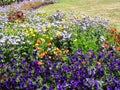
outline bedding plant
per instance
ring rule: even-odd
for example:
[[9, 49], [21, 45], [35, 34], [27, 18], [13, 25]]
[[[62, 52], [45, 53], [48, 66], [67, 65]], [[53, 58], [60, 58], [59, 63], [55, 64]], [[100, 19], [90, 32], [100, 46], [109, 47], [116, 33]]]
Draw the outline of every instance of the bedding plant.
[[[71, 14], [66, 14], [58, 10], [54, 14], [49, 15], [44, 12], [34, 11], [31, 12], [15, 10], [15, 11], [8, 12], [8, 17], [3, 15], [0, 19], [1, 23], [0, 24], [1, 28], [0, 29], [0, 69], [0, 89], [5, 90], [46, 90], [105, 90], [120, 90], [120, 54], [119, 50], [120, 44], [120, 33], [114, 28], [109, 26], [108, 20], [101, 17], [102, 16], [95, 17], [91, 17], [87, 15]], [[13, 19], [17, 17], [16, 21]], [[12, 19], [11, 21], [10, 16]]]

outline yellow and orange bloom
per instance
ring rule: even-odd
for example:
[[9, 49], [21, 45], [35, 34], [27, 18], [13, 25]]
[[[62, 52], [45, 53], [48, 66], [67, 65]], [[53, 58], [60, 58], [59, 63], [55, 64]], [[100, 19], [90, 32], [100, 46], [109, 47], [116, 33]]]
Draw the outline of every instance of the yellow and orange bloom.
[[55, 48], [55, 50], [59, 53], [61, 53], [61, 50], [59, 48]]
[[42, 65], [44, 63], [42, 61], [38, 61], [37, 63], [38, 65]]
[[43, 52], [46, 54], [48, 54], [48, 51]]
[[40, 54], [39, 52], [39, 56], [43, 57], [44, 55], [45, 57], [45, 52], [41, 52]]
[[41, 49], [38, 47], [36, 47], [36, 51], [39, 51]]
[[37, 43], [33, 46], [37, 47], [39, 44]]
[[39, 38], [36, 42], [37, 44], [41, 44], [42, 42], [41, 38], [40, 40]]
[[107, 47], [108, 47], [108, 44], [104, 43], [103, 42], [102, 46]]
[[101, 65], [101, 62], [99, 61], [97, 61], [96, 64]]
[[105, 48], [109, 47], [109, 42], [105, 41], [106, 42], [101, 45], [105, 47], [107, 47]]
[[47, 46], [51, 46], [51, 42], [47, 42], [47, 44], [46, 42]]
[[120, 51], [120, 46], [115, 48], [117, 49], [115, 50]]
[[118, 31], [118, 30], [112, 27], [107, 29], [113, 33], [117, 33]]
[[70, 51], [67, 49], [63, 51], [66, 53], [68, 53]]

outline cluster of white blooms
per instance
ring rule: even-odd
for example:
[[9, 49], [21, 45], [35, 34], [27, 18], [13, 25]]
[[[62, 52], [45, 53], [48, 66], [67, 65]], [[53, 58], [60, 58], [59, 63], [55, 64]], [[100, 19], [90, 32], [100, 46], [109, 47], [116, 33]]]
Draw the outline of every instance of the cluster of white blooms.
[[22, 34], [20, 36], [10, 35], [6, 35], [2, 33], [0, 33], [0, 46], [5, 45], [10, 45], [8, 44], [16, 45], [28, 43], [31, 44], [29, 41], [25, 41], [25, 39]]

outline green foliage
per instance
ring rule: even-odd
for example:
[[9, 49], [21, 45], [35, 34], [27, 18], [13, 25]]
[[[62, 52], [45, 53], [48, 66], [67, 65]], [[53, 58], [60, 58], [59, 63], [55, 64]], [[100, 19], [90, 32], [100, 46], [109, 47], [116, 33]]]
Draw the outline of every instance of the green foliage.
[[13, 3], [11, 2], [15, 2], [15, 0], [0, 0], [0, 5], [7, 5]]

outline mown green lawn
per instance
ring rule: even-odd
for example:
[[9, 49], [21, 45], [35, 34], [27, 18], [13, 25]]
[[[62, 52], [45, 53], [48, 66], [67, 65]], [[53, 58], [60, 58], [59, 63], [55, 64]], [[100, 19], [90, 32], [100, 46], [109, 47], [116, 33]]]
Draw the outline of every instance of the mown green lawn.
[[48, 13], [55, 12], [57, 10], [62, 10], [64, 12], [70, 12], [72, 9], [72, 11], [76, 11], [82, 14], [87, 14], [91, 16], [95, 16], [103, 14], [104, 16], [105, 17], [109, 19], [111, 24], [113, 24], [120, 32], [120, 0], [57, 0], [58, 2], [54, 4], [42, 7], [37, 10], [44, 10], [48, 12]]

